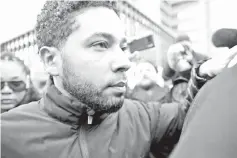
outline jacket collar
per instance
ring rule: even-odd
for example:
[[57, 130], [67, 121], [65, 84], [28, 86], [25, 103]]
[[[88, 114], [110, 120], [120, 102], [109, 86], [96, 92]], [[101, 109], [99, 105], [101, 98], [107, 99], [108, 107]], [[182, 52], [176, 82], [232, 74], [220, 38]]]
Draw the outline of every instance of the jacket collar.
[[[72, 99], [64, 95], [57, 89], [53, 83], [54, 82], [50, 79], [48, 83], [48, 86], [46, 91], [43, 96], [43, 110], [44, 110], [52, 117], [57, 119], [62, 122], [69, 124], [78, 129], [78, 125], [82, 124], [86, 124], [88, 120], [88, 106], [82, 103], [75, 99]], [[99, 123], [98, 120], [102, 120], [100, 118], [101, 114], [94, 114], [93, 117], [93, 123], [91, 124], [95, 124]]]

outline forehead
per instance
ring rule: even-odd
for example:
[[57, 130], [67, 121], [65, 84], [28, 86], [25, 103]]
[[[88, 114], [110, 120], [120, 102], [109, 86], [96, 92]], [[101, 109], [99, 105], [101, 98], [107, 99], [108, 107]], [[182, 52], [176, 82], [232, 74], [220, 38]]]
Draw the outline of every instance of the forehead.
[[125, 30], [122, 22], [116, 13], [111, 9], [110, 9], [103, 7], [89, 7], [91, 8], [86, 8], [81, 11], [75, 15], [74, 20], [75, 18], [75, 26], [79, 26], [79, 28], [74, 31], [74, 35], [77, 36], [81, 36], [79, 37], [83, 39], [89, 37], [95, 33], [106, 33], [111, 35], [119, 40], [125, 37]]
[[23, 68], [22, 69], [21, 65], [16, 62], [12, 61], [7, 61], [1, 60], [1, 64], [0, 68], [1, 74], [1, 78], [4, 80], [9, 80], [13, 78], [17, 78], [22, 79], [22, 80], [26, 78], [26, 75]]

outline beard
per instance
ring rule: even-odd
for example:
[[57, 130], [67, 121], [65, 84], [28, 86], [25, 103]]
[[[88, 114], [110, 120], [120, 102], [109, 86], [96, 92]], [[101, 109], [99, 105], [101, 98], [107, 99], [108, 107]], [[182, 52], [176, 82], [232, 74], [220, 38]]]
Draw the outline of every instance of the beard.
[[63, 76], [62, 81], [64, 89], [77, 99], [88, 107], [92, 109], [97, 113], [113, 113], [118, 111], [122, 106], [124, 101], [124, 97], [120, 97], [110, 96], [103, 95], [102, 91], [94, 84], [90, 82], [85, 80], [82, 76], [75, 73], [73, 68], [70, 68], [66, 61], [64, 61], [63, 66]]

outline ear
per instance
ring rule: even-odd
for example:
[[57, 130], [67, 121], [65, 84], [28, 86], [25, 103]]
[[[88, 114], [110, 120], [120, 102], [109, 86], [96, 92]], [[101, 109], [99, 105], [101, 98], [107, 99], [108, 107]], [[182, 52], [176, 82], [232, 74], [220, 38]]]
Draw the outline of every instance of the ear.
[[46, 72], [52, 76], [57, 76], [59, 75], [59, 71], [58, 69], [59, 65], [57, 65], [61, 62], [59, 62], [61, 55], [60, 57], [60, 52], [57, 48], [53, 47], [51, 47], [43, 46], [39, 51], [39, 53], [40, 57], [44, 64], [44, 66], [46, 70]]

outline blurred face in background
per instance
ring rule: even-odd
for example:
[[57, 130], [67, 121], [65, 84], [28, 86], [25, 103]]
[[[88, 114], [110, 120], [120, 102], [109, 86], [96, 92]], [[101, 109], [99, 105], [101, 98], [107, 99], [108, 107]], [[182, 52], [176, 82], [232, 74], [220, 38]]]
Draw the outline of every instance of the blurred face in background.
[[23, 67], [16, 61], [1, 60], [1, 68], [0, 66], [1, 74], [1, 112], [7, 111], [17, 106], [23, 100], [26, 93], [26, 88], [27, 76], [25, 72]]
[[138, 84], [145, 88], [147, 87], [147, 88], [151, 86], [155, 83], [156, 83], [157, 73], [155, 68], [152, 64], [148, 62], [143, 62], [145, 63], [141, 63], [137, 65], [138, 70], [137, 72], [137, 76], [138, 74], [141, 78], [140, 82]]

